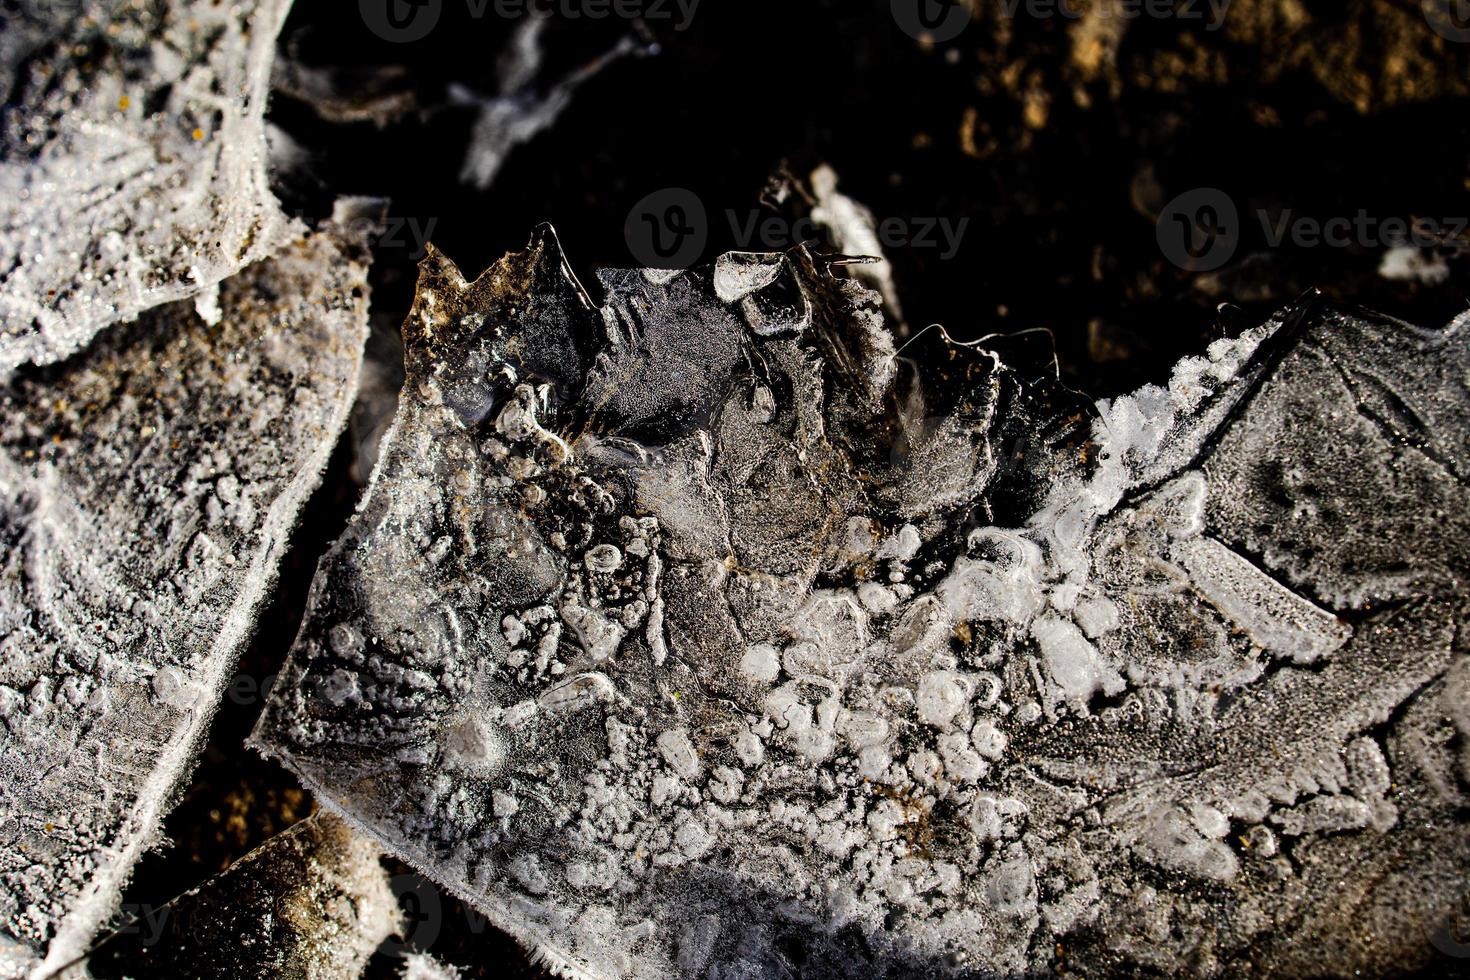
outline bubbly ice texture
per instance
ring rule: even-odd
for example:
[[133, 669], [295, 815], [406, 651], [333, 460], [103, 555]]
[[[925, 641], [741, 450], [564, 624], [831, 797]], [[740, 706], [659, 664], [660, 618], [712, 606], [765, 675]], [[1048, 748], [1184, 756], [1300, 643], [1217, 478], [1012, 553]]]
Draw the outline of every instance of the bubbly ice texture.
[[8, 95], [0, 141], [0, 377], [24, 363], [51, 364], [82, 348], [99, 330], [163, 303], [200, 295], [206, 313], [217, 284], [251, 262], [264, 258], [300, 231], [281, 212], [268, 186], [264, 119], [275, 43], [290, 0], [176, 0], [147, 4], [124, 0], [21, 0], [7, 5], [0, 27], [0, 83]]
[[157, 842], [158, 824], [187, 769], [287, 547], [297, 515], [319, 480], [353, 403], [366, 328], [366, 249], [324, 230], [291, 243], [277, 258], [253, 265], [220, 287], [218, 324], [207, 323], [188, 301], [163, 306], [100, 337], [86, 352], [58, 365], [18, 370], [0, 391], [0, 839], [0, 976], [22, 975], [44, 958], [47, 970], [70, 961], [114, 910], [118, 892], [138, 854]]
[[160, 908], [149, 909], [147, 917], [101, 945], [93, 960], [123, 957], [131, 974], [161, 980], [358, 980], [371, 955], [399, 927], [400, 911], [376, 846], [330, 814], [318, 814], [299, 823], [265, 843], [209, 881]]
[[898, 358], [871, 293], [802, 248], [781, 256], [733, 256], [692, 272], [604, 271], [599, 307], [570, 273], [554, 235], [547, 228], [472, 283], [432, 251], [404, 329], [407, 384], [358, 515], [320, 567], [303, 628], [256, 731], [255, 744], [296, 771], [319, 799], [468, 901], [566, 975], [589, 977], [1011, 975], [1083, 965], [1089, 973], [1128, 975], [1145, 968], [1206, 977], [1265, 962], [1281, 973], [1409, 968], [1429, 954], [1428, 932], [1458, 901], [1470, 866], [1465, 639], [1470, 417], [1470, 317], [1439, 331], [1348, 315], [1311, 300], [1176, 367], [1169, 383], [1094, 406], [1055, 383], [1028, 381], [987, 352], [929, 330]]

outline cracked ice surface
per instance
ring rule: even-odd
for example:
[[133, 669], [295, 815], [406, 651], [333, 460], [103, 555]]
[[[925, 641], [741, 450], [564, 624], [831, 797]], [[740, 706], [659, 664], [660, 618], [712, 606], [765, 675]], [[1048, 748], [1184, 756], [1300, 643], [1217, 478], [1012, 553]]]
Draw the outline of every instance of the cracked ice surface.
[[0, 377], [20, 364], [56, 362], [83, 347], [100, 329], [166, 302], [205, 294], [223, 279], [271, 253], [293, 233], [267, 185], [264, 116], [275, 43], [290, 0], [175, 0], [163, 5], [122, 0], [26, 0], [8, 5], [0, 27], [0, 82], [8, 93], [0, 173], [0, 366]]
[[188, 301], [164, 306], [104, 335], [88, 351], [56, 366], [19, 370], [0, 392], [0, 568], [0, 725], [0, 976], [20, 973], [33, 953], [53, 966], [72, 958], [107, 916], [134, 859], [155, 841], [157, 824], [192, 755], [281, 559], [294, 521], [328, 459], [353, 401], [366, 327], [366, 253], [319, 232], [289, 245], [277, 258], [252, 266], [221, 286], [218, 325], [209, 325]]
[[994, 356], [927, 331], [910, 361], [897, 357], [867, 289], [833, 277], [813, 254], [730, 255], [694, 272], [603, 272], [600, 310], [572, 277], [546, 229], [473, 283], [432, 252], [404, 330], [408, 383], [359, 514], [320, 568], [304, 627], [255, 735], [330, 805], [483, 910], [559, 970], [592, 977], [996, 975], [1080, 961], [1208, 975], [1264, 962], [1285, 973], [1402, 967], [1427, 953], [1427, 930], [1457, 901], [1470, 864], [1464, 579], [1470, 530], [1464, 463], [1470, 456], [1470, 319], [1438, 331], [1352, 317], [1311, 302], [1177, 367], [1170, 382], [1091, 408], [1053, 383], [1025, 383]]

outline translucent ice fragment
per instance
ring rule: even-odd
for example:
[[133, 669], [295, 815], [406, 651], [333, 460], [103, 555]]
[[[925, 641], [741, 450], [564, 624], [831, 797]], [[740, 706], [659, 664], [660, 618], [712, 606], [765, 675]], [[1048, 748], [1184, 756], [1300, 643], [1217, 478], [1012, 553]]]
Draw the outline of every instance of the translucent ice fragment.
[[455, 967], [438, 961], [427, 954], [415, 953], [405, 956], [399, 975], [402, 980], [462, 980], [462, 973]]
[[1461, 332], [1390, 328], [1308, 304], [1179, 365], [1170, 383], [1091, 408], [1053, 382], [1024, 382], [993, 354], [932, 331], [898, 356], [869, 293], [801, 248], [781, 256], [734, 255], [686, 272], [603, 271], [600, 307], [576, 283], [549, 231], [470, 283], [438, 252], [426, 259], [405, 336], [408, 383], [359, 514], [322, 564], [302, 631], [254, 736], [318, 795], [460, 895], [558, 969], [585, 977], [1022, 975], [1090, 965], [1127, 972], [1209, 963], [1228, 973], [1301, 947], [1295, 921], [1354, 889], [1425, 873], [1431, 892], [1397, 913], [1381, 907], [1373, 955], [1423, 956], [1410, 938], [1420, 908], [1457, 897], [1450, 882], [1470, 864], [1460, 753], [1445, 738], [1420, 752], [1427, 775], [1384, 748], [1426, 693], [1449, 687], [1468, 574], [1470, 496], [1461, 473], [1470, 430], [1469, 353]]
[[781, 272], [784, 258], [779, 255], [748, 253], [726, 253], [716, 259], [714, 273], [714, 286], [717, 297], [724, 303], [734, 303], [771, 284]]
[[1179, 559], [1195, 588], [1265, 649], [1298, 662], [1310, 663], [1330, 654], [1342, 646], [1351, 635], [1351, 629], [1334, 615], [1306, 601], [1256, 568], [1239, 555], [1213, 539], [1200, 536], [1179, 546]]
[[474, 126], [461, 175], [462, 181], [484, 190], [492, 184], [513, 149], [552, 127], [569, 105], [576, 90], [619, 59], [646, 51], [647, 43], [632, 34], [621, 38], [612, 48], [553, 83], [537, 82], [542, 70], [542, 34], [548, 21], [545, 17], [531, 16], [524, 18], [502, 59], [500, 94], [487, 98], [462, 85], [453, 87], [451, 97], [462, 104], [479, 106], [479, 116]]

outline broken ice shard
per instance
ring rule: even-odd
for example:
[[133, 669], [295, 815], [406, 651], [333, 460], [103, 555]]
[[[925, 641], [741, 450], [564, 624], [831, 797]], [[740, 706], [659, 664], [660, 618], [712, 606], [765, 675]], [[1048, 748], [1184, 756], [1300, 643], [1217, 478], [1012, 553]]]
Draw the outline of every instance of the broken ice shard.
[[200, 294], [207, 312], [213, 287], [245, 265], [271, 254], [292, 231], [268, 188], [264, 119], [275, 40], [290, 3], [285, 0], [131, 2], [127, 0], [25, 1], [6, 5], [0, 25], [0, 82], [8, 96], [0, 136], [0, 322], [0, 377], [24, 362], [52, 363], [82, 348], [98, 330], [161, 304]]
[[635, 35], [624, 35], [608, 50], [560, 80], [548, 83], [542, 79], [543, 46], [542, 35], [548, 22], [545, 18], [531, 16], [519, 25], [501, 58], [497, 74], [501, 92], [492, 98], [481, 95], [465, 84], [451, 86], [451, 100], [460, 104], [476, 106], [479, 114], [472, 131], [461, 176], [462, 181], [484, 191], [492, 184], [513, 150], [551, 128], [569, 105], [577, 89], [623, 57], [645, 53], [650, 46]]
[[895, 333], [906, 334], [900, 298], [894, 281], [892, 265], [884, 256], [884, 250], [879, 237], [877, 219], [867, 207], [838, 190], [838, 175], [829, 164], [821, 164], [804, 180], [784, 170], [770, 180], [762, 195], [763, 203], [790, 213], [793, 221], [809, 221], [826, 236], [837, 251], [866, 260], [848, 265], [849, 274], [882, 296], [885, 316]]
[[1433, 951], [1423, 937], [1458, 902], [1470, 863], [1464, 637], [1470, 510], [1464, 468], [1470, 446], [1470, 317], [1440, 331], [1347, 315], [1313, 302], [1178, 365], [1169, 383], [1092, 407], [1054, 383], [1024, 381], [994, 355], [928, 330], [898, 356], [866, 288], [836, 278], [812, 252], [722, 256], [711, 269], [603, 272], [600, 309], [573, 277], [546, 230], [472, 283], [432, 252], [404, 330], [408, 383], [359, 514], [321, 566], [304, 626], [255, 736], [318, 794], [559, 968], [586, 977], [1004, 975], [1046, 971], [1236, 973], [1262, 961], [1319, 973], [1415, 964]]
[[0, 726], [0, 975], [15, 975], [43, 956], [49, 968], [71, 960], [110, 914], [134, 859], [156, 840], [158, 822], [186, 769], [282, 557], [297, 514], [320, 477], [352, 404], [366, 329], [366, 252], [320, 232], [291, 244], [277, 258], [254, 265], [221, 286], [218, 324], [207, 323], [188, 301], [164, 306], [102, 336], [86, 352], [58, 365], [18, 370], [0, 394]]
[[94, 975], [119, 976], [114, 963], [132, 976], [185, 980], [358, 980], [370, 956], [398, 927], [399, 909], [376, 847], [334, 816], [324, 814], [308, 818], [265, 843], [212, 880], [161, 907], [147, 909], [100, 944], [89, 962]]

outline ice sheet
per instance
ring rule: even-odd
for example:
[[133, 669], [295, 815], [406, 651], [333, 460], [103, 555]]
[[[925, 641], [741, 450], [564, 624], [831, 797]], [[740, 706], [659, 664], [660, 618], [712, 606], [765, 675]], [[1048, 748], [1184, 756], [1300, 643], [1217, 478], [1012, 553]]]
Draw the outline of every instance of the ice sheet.
[[209, 323], [189, 301], [166, 305], [110, 332], [84, 353], [58, 365], [18, 370], [0, 395], [0, 540], [4, 541], [0, 590], [0, 944], [0, 976], [21, 973], [32, 953], [53, 968], [76, 955], [113, 908], [134, 859], [157, 840], [157, 825], [184, 775], [285, 551], [298, 513], [319, 480], [354, 399], [366, 328], [366, 251], [327, 232], [310, 235], [221, 285], [217, 323]]
[[[437, 251], [425, 261], [405, 336], [408, 383], [359, 514], [320, 568], [306, 622], [254, 737], [333, 808], [468, 901], [566, 975], [587, 977], [1011, 975], [1087, 962], [1210, 976], [1257, 960], [1310, 961], [1316, 936], [1338, 936], [1312, 969], [1423, 959], [1423, 928], [1455, 903], [1470, 859], [1463, 757], [1416, 761], [1396, 748], [1416, 704], [1463, 667], [1469, 500], [1461, 471], [1470, 427], [1468, 320], [1434, 331], [1346, 315], [1311, 301], [1179, 365], [1170, 382], [1095, 407], [1054, 383], [1024, 381], [994, 355], [929, 330], [898, 358], [870, 291], [833, 275], [813, 253], [732, 257], [687, 273], [603, 272], [600, 307], [575, 280], [547, 229], [471, 284]], [[1357, 931], [1333, 899], [1383, 886], [1404, 897], [1374, 906], [1376, 932]]]

